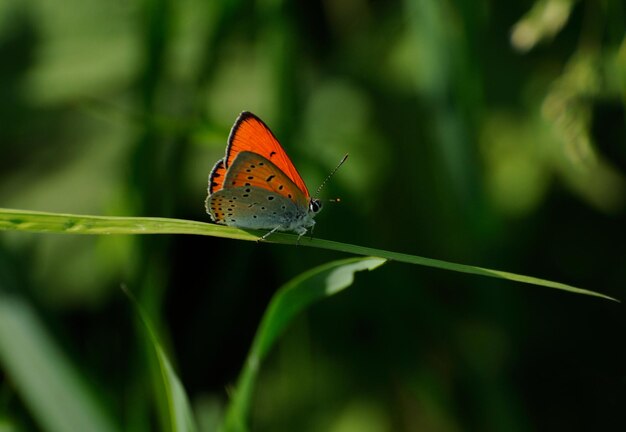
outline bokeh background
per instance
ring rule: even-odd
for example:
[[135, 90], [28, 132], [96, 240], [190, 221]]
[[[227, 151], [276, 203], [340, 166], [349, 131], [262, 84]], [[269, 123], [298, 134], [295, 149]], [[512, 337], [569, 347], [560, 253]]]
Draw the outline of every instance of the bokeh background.
[[[249, 109], [270, 124], [313, 191], [346, 152], [351, 156], [322, 192], [322, 198], [341, 197], [341, 204], [327, 204], [317, 219], [316, 237], [545, 277], [626, 299], [626, 109], [626, 4], [619, 0], [472, 1], [468, 0], [343, 1], [73, 0], [4, 0], [0, 2], [0, 207], [87, 214], [172, 217], [208, 221], [204, 208], [208, 171], [223, 154], [229, 129], [240, 111]], [[501, 281], [390, 262], [374, 272], [358, 275], [354, 287], [315, 306], [297, 319], [263, 365], [250, 424], [254, 431], [324, 431], [339, 432], [438, 431], [624, 430], [626, 426], [625, 307], [603, 300]], [[88, 237], [0, 232], [0, 301], [11, 301], [31, 310], [115, 424], [124, 430], [147, 431], [159, 428], [148, 368], [131, 308], [119, 285], [132, 290], [155, 320], [204, 430], [212, 429], [238, 373], [266, 305], [277, 288], [307, 269], [344, 255], [321, 250], [190, 236]], [[45, 430], [5, 367], [0, 363], [0, 430]]]

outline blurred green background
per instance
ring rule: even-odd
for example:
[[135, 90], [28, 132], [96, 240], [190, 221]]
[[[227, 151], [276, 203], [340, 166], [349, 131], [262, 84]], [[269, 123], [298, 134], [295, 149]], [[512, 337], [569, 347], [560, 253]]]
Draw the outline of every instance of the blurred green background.
[[[1, 0], [0, 5], [0, 207], [87, 214], [172, 217], [208, 221], [204, 208], [208, 171], [223, 154], [229, 129], [240, 111], [251, 110], [272, 128], [313, 191], [347, 151], [351, 157], [322, 192], [322, 198], [341, 197], [341, 204], [327, 204], [317, 219], [316, 237], [500, 269], [561, 281], [626, 300], [626, 4], [619, 0], [472, 1], [468, 0], [343, 1], [73, 0]], [[626, 321], [623, 306], [606, 301], [502, 281], [390, 263], [375, 271], [358, 275], [354, 287], [315, 306], [296, 320], [263, 365], [249, 425], [253, 431], [320, 431], [343, 432], [436, 431], [624, 430], [626, 426]], [[343, 255], [321, 250], [190, 236], [84, 237], [0, 232], [0, 303], [27, 310], [94, 394], [105, 417], [122, 430], [149, 431], [159, 427], [148, 364], [131, 307], [119, 287], [123, 284], [135, 293], [158, 327], [204, 431], [210, 430], [227, 400], [264, 309], [276, 288], [305, 270]], [[4, 363], [0, 363], [0, 431], [48, 430]], [[26, 343], [15, 335], [1, 350]]]

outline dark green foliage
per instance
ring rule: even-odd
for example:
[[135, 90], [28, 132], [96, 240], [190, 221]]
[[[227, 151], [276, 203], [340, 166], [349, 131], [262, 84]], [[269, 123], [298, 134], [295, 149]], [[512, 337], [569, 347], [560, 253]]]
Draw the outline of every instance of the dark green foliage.
[[[317, 219], [316, 238], [520, 273], [563, 282], [622, 299], [626, 298], [626, 175], [626, 8], [622, 1], [550, 0], [499, 2], [448, 0], [283, 2], [182, 0], [30, 2], [0, 0], [0, 207], [75, 214], [169, 218], [209, 221], [204, 211], [208, 171], [223, 154], [229, 128], [240, 110], [252, 110], [271, 126], [313, 191], [347, 151], [351, 157], [324, 189], [322, 198], [341, 197], [341, 204], [326, 203]], [[262, 365], [251, 406], [250, 425], [253, 431], [572, 430], [624, 430], [626, 394], [625, 312], [621, 304], [492, 279], [392, 263], [356, 279], [354, 288], [317, 304], [295, 318]], [[64, 359], [71, 368], [69, 393], [104, 428], [149, 432], [160, 428], [159, 401], [153, 390], [149, 344], [119, 285], [131, 287], [187, 391], [201, 431], [215, 427], [273, 292], [287, 281], [323, 263], [346, 257], [337, 251], [200, 236], [64, 236], [56, 234], [0, 232], [0, 310], [18, 303], [54, 347], [49, 367]], [[43, 423], [12, 367], [0, 363], [0, 428], [62, 430]], [[98, 229], [71, 216], [60, 230]], [[23, 229], [31, 222], [21, 213], [6, 222]]]

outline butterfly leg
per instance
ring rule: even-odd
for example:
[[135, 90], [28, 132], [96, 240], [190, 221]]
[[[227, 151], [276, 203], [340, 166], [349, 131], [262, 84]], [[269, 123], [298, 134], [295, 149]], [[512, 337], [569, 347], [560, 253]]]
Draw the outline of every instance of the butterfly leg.
[[296, 230], [297, 234], [298, 234], [297, 243], [295, 244], [299, 245], [300, 243], [300, 239], [307, 233], [307, 229], [303, 227], [301, 227]]
[[266, 233], [261, 237], [257, 240], [257, 242], [265, 240], [272, 234], [282, 227], [279, 225], [274, 228]]

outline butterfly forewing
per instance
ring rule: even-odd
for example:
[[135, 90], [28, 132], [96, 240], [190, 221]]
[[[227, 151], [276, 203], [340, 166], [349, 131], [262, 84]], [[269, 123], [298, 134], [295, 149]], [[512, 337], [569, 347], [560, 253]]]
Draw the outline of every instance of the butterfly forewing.
[[286, 199], [293, 202], [299, 208], [306, 210], [310, 201], [295, 184], [272, 162], [258, 154], [247, 151], [244, 151], [239, 153], [232, 163], [229, 167], [224, 180], [223, 189], [241, 187], [254, 187], [267, 191], [268, 195], [266, 200], [270, 201], [274, 200], [274, 196], [281, 196]]
[[270, 129], [257, 117], [253, 114], [248, 112], [242, 112], [235, 123], [231, 131], [229, 138], [229, 142], [226, 153], [225, 166], [229, 170], [238, 154], [244, 151], [248, 151], [256, 153], [264, 157], [274, 163], [300, 190], [304, 196], [309, 197], [309, 193], [305, 184], [297, 170]]

